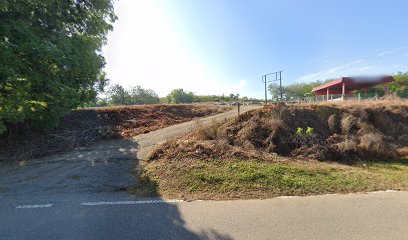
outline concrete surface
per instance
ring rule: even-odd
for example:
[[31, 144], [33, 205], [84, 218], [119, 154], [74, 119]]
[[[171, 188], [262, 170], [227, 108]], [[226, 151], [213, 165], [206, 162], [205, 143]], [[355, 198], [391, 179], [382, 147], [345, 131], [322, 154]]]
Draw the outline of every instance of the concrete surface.
[[44, 207], [31, 208], [22, 206], [5, 204], [0, 198], [0, 239], [371, 239], [407, 239], [408, 233], [408, 192], [382, 192], [378, 193], [338, 195], [286, 198], [279, 198], [264, 200], [212, 201], [180, 202], [97, 202], [84, 204], [79, 201], [72, 201], [43, 204]]

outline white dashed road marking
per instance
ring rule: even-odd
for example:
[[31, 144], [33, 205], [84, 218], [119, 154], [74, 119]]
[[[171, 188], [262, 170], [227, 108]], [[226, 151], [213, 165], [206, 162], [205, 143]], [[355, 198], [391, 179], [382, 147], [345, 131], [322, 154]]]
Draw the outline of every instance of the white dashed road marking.
[[[128, 205], [149, 204], [168, 203], [172, 203], [185, 202], [182, 200], [176, 200], [178, 199], [170, 200], [166, 200], [158, 199], [156, 200], [150, 200], [128, 201], [110, 201], [88, 202], [83, 202], [79, 205], [84, 206], [97, 206]], [[14, 208], [19, 209], [28, 209], [45, 208], [49, 208], [53, 206], [52, 202], [47, 204], [43, 204], [23, 205], [19, 205]], [[381, 191], [365, 192], [369, 194], [384, 193], [390, 193], [397, 192], [399, 191], [391, 190], [384, 190], [386, 191]], [[300, 196], [281, 196], [276, 198], [281, 199], [286, 199], [302, 197]], [[315, 197], [320, 196], [322, 195], [318, 195], [314, 196], [305, 196], [308, 197]], [[327, 195], [338, 195], [336, 194], [324, 194]], [[194, 200], [197, 201], [203, 201], [201, 200]], [[351, 193], [349, 194], [353, 194], [355, 193]]]
[[48, 208], [54, 205], [52, 204], [37, 204], [33, 205], [20, 205], [15, 208], [18, 209], [27, 209], [42, 208]]
[[113, 205], [127, 205], [146, 204], [151, 204], [164, 203], [168, 203], [183, 202], [183, 200], [145, 200], [143, 201], [120, 201], [102, 202], [82, 202], [81, 205], [84, 206], [94, 206]]

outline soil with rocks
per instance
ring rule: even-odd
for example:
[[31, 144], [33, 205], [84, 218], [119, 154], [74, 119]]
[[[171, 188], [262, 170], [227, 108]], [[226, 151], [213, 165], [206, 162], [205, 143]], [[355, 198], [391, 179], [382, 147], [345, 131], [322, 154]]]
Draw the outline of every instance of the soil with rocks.
[[36, 130], [28, 125], [22, 124], [11, 126], [8, 132], [0, 136], [0, 162], [9, 162], [19, 160], [26, 160], [67, 151], [80, 147], [87, 146], [99, 141], [120, 138], [129, 138], [172, 125], [192, 120], [193, 119], [216, 114], [230, 110], [232, 108], [200, 104], [194, 104], [190, 105], [153, 105], [131, 106], [105, 107], [81, 109], [73, 111], [62, 118], [58, 127], [48, 130]]
[[408, 148], [408, 103], [404, 101], [380, 101], [376, 102], [355, 102], [320, 104], [300, 104], [267, 106], [261, 109], [248, 112], [232, 120], [214, 123], [208, 126], [202, 126], [184, 138], [167, 141], [150, 155], [149, 160], [162, 159], [184, 159], [188, 158], [201, 159], [251, 159], [274, 160], [277, 155], [306, 160], [316, 160], [335, 161], [345, 163], [354, 163], [361, 160], [385, 160], [406, 157]]

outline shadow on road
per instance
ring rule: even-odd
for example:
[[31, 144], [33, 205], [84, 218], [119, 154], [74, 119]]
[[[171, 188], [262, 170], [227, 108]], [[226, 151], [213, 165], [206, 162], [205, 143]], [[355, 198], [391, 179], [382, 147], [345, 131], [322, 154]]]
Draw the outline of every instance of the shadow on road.
[[9, 164], [0, 164], [0, 179], [1, 195], [6, 198], [17, 200], [29, 199], [34, 200], [38, 198], [58, 199], [59, 195], [66, 194], [78, 197], [85, 194], [111, 193], [125, 190], [129, 186], [134, 184], [133, 170], [138, 168], [138, 163], [135, 156], [137, 147], [136, 142], [128, 140], [102, 142], [85, 148], [77, 149], [66, 153], [54, 155], [43, 158]]
[[[157, 183], [148, 178], [139, 176], [140, 165], [137, 158], [138, 144], [136, 140], [122, 140], [102, 142], [89, 147], [30, 161], [21, 161], [17, 163], [0, 165], [0, 219], [1, 223], [0, 230], [5, 238], [16, 239], [164, 239], [232, 239], [212, 229], [197, 230], [198, 232], [188, 229], [188, 225], [183, 219], [177, 204], [164, 202], [159, 203], [147, 204], [88, 206], [81, 205], [81, 202], [116, 202], [134, 200], [138, 200], [137, 196], [127, 194], [129, 186], [140, 190], [138, 195], [159, 198]], [[53, 203], [52, 207], [43, 209], [21, 210], [14, 209], [17, 205], [28, 204], [42, 204]]]

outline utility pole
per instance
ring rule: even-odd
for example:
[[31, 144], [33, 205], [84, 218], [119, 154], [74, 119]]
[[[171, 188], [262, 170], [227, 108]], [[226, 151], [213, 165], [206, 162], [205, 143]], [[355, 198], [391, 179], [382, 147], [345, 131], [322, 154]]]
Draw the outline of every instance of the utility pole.
[[279, 71], [279, 75], [280, 89], [280, 101], [284, 100], [283, 99], [282, 83], [281, 78], [281, 72], [283, 71]]
[[[280, 96], [280, 100], [281, 102], [283, 98], [282, 83], [282, 78], [281, 76], [282, 70], [280, 71], [269, 73], [262, 75], [262, 83], [266, 84], [265, 85], [265, 105], [267, 105], [267, 83], [280, 80], [279, 81], [279, 88]], [[275, 80], [269, 81], [267, 80], [267, 76], [269, 76], [270, 75], [275, 75]], [[278, 76], [278, 72], [279, 74], [279, 79]]]
[[264, 76], [265, 78], [267, 77], [263, 75], [262, 77], [262, 81], [265, 85], [265, 106], [267, 103], [267, 83], [266, 78], [264, 82]]

